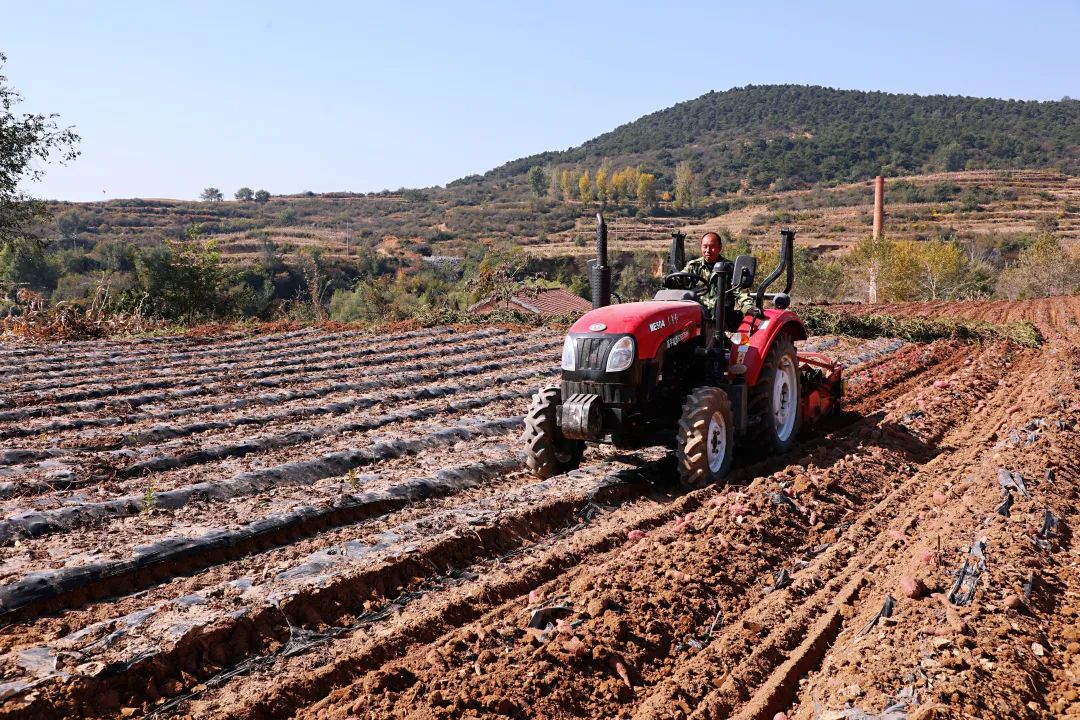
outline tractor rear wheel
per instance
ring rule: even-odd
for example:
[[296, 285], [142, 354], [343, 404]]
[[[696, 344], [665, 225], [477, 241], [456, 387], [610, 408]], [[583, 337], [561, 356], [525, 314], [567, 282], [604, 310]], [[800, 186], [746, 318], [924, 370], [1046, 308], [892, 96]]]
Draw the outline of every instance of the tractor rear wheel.
[[678, 425], [676, 441], [676, 454], [680, 483], [688, 489], [701, 488], [718, 480], [728, 473], [733, 462], [734, 425], [730, 401], [728, 394], [719, 388], [703, 387], [693, 391], [686, 399]]
[[800, 375], [796, 349], [792, 340], [786, 335], [781, 335], [774, 340], [766, 356], [756, 383], [749, 392], [748, 415], [757, 428], [752, 444], [765, 453], [772, 455], [787, 452], [793, 445], [801, 425]]
[[533, 395], [532, 403], [525, 417], [523, 438], [527, 452], [526, 465], [537, 478], [544, 479], [577, 468], [580, 464], [584, 450], [584, 441], [564, 438], [557, 425], [556, 413], [561, 401], [561, 390], [557, 385], [542, 389]]

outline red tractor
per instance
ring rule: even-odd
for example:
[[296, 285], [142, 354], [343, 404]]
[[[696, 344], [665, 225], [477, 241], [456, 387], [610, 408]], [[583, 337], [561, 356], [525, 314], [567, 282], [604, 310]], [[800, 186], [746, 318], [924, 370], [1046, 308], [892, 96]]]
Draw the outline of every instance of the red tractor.
[[[609, 443], [623, 450], [656, 445], [675, 446], [680, 481], [688, 488], [698, 488], [724, 477], [731, 467], [735, 442], [775, 455], [791, 448], [802, 423], [816, 421], [838, 408], [842, 394], [841, 367], [818, 353], [798, 353], [793, 342], [808, 338], [803, 322], [789, 307], [793, 280], [794, 231], [782, 231], [779, 265], [755, 288], [756, 312], [743, 316], [732, 309], [731, 289], [753, 287], [757, 259], [748, 255], [716, 264], [709, 282], [681, 270], [685, 259], [684, 234], [673, 234], [670, 272], [653, 300], [612, 305], [607, 257], [607, 230], [602, 216], [598, 214], [597, 259], [590, 269], [593, 307], [570, 328], [563, 347], [561, 384], [542, 389], [535, 395], [525, 420], [526, 464], [537, 477], [546, 478], [578, 467], [586, 442]], [[712, 283], [717, 287], [715, 306], [707, 311], [700, 300]], [[767, 294], [768, 287], [786, 272], [786, 285], [781, 293]]]

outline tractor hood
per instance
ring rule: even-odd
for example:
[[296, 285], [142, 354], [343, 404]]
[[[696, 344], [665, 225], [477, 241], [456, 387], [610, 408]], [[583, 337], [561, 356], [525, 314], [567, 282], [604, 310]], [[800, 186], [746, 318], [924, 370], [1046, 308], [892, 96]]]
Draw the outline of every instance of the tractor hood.
[[635, 340], [638, 359], [650, 359], [655, 357], [662, 343], [675, 336], [687, 332], [678, 342], [697, 336], [701, 331], [703, 312], [701, 305], [693, 301], [645, 301], [611, 305], [589, 311], [570, 327], [570, 335], [632, 335]]

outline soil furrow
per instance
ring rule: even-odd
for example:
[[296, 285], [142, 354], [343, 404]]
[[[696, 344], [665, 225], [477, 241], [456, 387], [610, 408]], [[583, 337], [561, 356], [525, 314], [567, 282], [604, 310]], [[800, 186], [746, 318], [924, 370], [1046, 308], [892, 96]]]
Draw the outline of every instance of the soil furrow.
[[[292, 628], [348, 626], [363, 616], [365, 602], [398, 595], [397, 589], [415, 579], [444, 574], [441, 568], [466, 566], [485, 556], [502, 556], [534, 538], [578, 522], [578, 511], [592, 503], [625, 502], [645, 491], [655, 469], [623, 470], [609, 476], [599, 468], [574, 474], [572, 483], [562, 478], [562, 485], [547, 481], [527, 485], [503, 499], [510, 509], [455, 510], [455, 526], [433, 535], [423, 529], [428, 521], [387, 534], [374, 544], [356, 543], [337, 555], [324, 553], [277, 577], [280, 584], [293, 588], [268, 608], [250, 600], [247, 612], [182, 624], [179, 637], [162, 626], [173, 621], [153, 617], [166, 609], [161, 604], [67, 639], [62, 638], [36, 654], [63, 652], [80, 658], [83, 671], [61, 681], [49, 707], [30, 697], [22, 709], [11, 708], [11, 717], [35, 717], [64, 710], [84, 715], [115, 712], [117, 703], [143, 696], [148, 684], [175, 689], [178, 677], [208, 678], [210, 669], [228, 667], [287, 639], [279, 620], [287, 617]], [[112, 661], [115, 671], [102, 673], [90, 658], [102, 651], [125, 658]], [[417, 530], [424, 538], [411, 553], [394, 552], [394, 547]], [[157, 651], [147, 654], [144, 648], [150, 624], [160, 633]], [[198, 608], [204, 603], [182, 598], [172, 605], [180, 612], [187, 608]], [[328, 581], [327, 564], [344, 566]], [[137, 632], [142, 639], [132, 642], [128, 638]], [[196, 684], [181, 679], [180, 688]], [[111, 638], [105, 645], [98, 639]]]
[[[239, 496], [260, 493], [272, 488], [290, 485], [309, 484], [319, 479], [343, 474], [356, 468], [368, 466], [385, 459], [416, 453], [472, 438], [501, 433], [518, 426], [522, 418], [518, 416], [473, 424], [446, 428], [415, 439], [403, 439], [379, 443], [370, 447], [335, 452], [313, 459], [245, 472], [224, 480], [210, 480], [153, 494], [154, 510], [176, 510], [194, 501], [226, 501]], [[20, 537], [38, 537], [59, 532], [66, 532], [87, 524], [144, 513], [146, 494], [135, 494], [104, 501], [78, 504], [53, 510], [30, 512], [0, 520], [0, 544], [7, 544]]]
[[[97, 367], [108, 367], [118, 363], [174, 357], [184, 360], [202, 357], [216, 357], [239, 353], [249, 353], [264, 346], [287, 347], [297, 343], [289, 339], [293, 337], [306, 336], [298, 344], [309, 344], [319, 342], [328, 335], [309, 328], [292, 333], [254, 336], [231, 343], [227, 341], [219, 344], [215, 338], [201, 338], [193, 336], [162, 338], [161, 347], [133, 351], [125, 347], [126, 341], [117, 341], [113, 350], [106, 348], [71, 353], [61, 350], [64, 346], [52, 345], [50, 350], [39, 353], [33, 360], [26, 379], [34, 374], [50, 376], [54, 373], [66, 373], [72, 370], [76, 372]], [[4, 366], [4, 371], [28, 370], [21, 357], [20, 363]], [[74, 346], [91, 348], [102, 347], [98, 341], [88, 341]], [[177, 351], [177, 347], [183, 348], [191, 346], [198, 347], [204, 345], [211, 346], [201, 349]], [[49, 370], [42, 367], [62, 365], [64, 370]]]
[[[428, 360], [398, 365], [393, 372], [379, 379], [362, 382], [337, 382], [332, 379], [351, 375], [351, 371], [339, 371], [316, 378], [290, 378], [279, 381], [263, 380], [240, 384], [236, 387], [243, 391], [250, 391], [252, 385], [269, 388], [294, 384], [308, 385], [313, 380], [328, 381], [325, 385], [275, 393], [260, 392], [255, 395], [243, 395], [235, 399], [207, 405], [186, 406], [134, 414], [60, 420], [36, 427], [11, 426], [0, 429], [0, 438], [22, 437], [39, 434], [51, 434], [92, 427], [115, 427], [147, 420], [167, 420], [188, 415], [217, 413], [261, 405], [278, 405], [300, 399], [314, 399], [338, 393], [368, 391], [398, 384], [421, 382], [429, 378], [417, 369], [435, 373], [438, 369], [461, 364], [462, 359], [451, 357], [435, 361]], [[533, 342], [529, 344], [519, 341], [506, 349], [484, 353], [487, 359], [526, 355], [552, 346], [552, 341]], [[214, 389], [199, 388], [197, 393], [186, 392], [185, 396], [210, 394]], [[456, 371], [443, 371], [442, 377], [451, 376]], [[469, 373], [467, 368], [461, 372]]]
[[[246, 379], [364, 366], [398, 360], [401, 352], [429, 347], [433, 338], [426, 338], [412, 342], [381, 342], [378, 347], [337, 347], [328, 350], [322, 345], [316, 353], [309, 349], [286, 353], [266, 353], [254, 359], [211, 365], [196, 364], [185, 368], [186, 372], [171, 371], [165, 374], [141, 378], [137, 383], [107, 385], [105, 378], [88, 378], [77, 383], [63, 382], [59, 388], [44, 388], [52, 392], [24, 392], [9, 396], [5, 404], [11, 406], [20, 406], [33, 402], [59, 403], [117, 395], [162, 387], [179, 386], [192, 380], [211, 381], [223, 378]], [[451, 344], [500, 336], [506, 332], [498, 329], [490, 329], [454, 336]], [[131, 368], [120, 376], [124, 379], [131, 379]], [[74, 389], [85, 385], [96, 385], [92, 388]], [[463, 352], [469, 348], [461, 346]]]
[[[209, 394], [223, 390], [226, 383], [237, 384], [252, 383], [267, 386], [286, 384], [294, 381], [292, 376], [300, 373], [333, 376], [334, 371], [358, 369], [381, 364], [393, 364], [403, 360], [446, 353], [445, 347], [417, 352], [409, 352], [409, 345], [399, 351], [379, 354], [371, 358], [343, 361], [306, 366], [257, 369], [246, 372], [198, 373], [190, 377], [170, 378], [135, 382], [116, 386], [107, 386], [71, 393], [64, 397], [48, 398], [48, 404], [26, 407], [0, 412], [0, 423], [39, 417], [100, 410], [116, 405], [132, 408], [147, 404], [164, 402], [176, 398], [184, 398]], [[463, 342], [474, 338], [463, 336], [460, 341], [455, 338], [450, 344], [450, 350], [459, 342], [463, 343], [462, 351], [475, 350], [485, 345], [470, 345]], [[167, 392], [149, 393], [145, 391], [171, 387]], [[427, 343], [418, 343], [414, 347], [421, 347]]]
[[231, 560], [275, 546], [293, 542], [299, 537], [334, 527], [353, 523], [399, 509], [412, 502], [458, 492], [500, 475], [521, 470], [524, 465], [524, 457], [521, 453], [496, 461], [486, 461], [463, 467], [446, 469], [430, 479], [417, 479], [382, 491], [340, 496], [332, 504], [320, 507], [303, 506], [286, 513], [264, 517], [233, 530], [221, 529], [196, 538], [168, 537], [137, 549], [137, 553], [127, 558], [38, 573], [0, 588], [0, 618], [14, 622], [85, 602], [87, 597], [104, 597], [122, 588], [125, 593], [183, 572], [189, 573], [225, 559]]

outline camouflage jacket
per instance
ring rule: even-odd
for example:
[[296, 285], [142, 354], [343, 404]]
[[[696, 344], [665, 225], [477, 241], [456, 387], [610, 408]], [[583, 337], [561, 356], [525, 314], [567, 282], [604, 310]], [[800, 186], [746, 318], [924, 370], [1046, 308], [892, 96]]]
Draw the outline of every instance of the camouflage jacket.
[[[732, 292], [734, 300], [734, 309], [745, 314], [749, 312], [755, 305], [754, 297], [748, 289], [740, 288], [735, 288]], [[712, 272], [714, 264], [706, 263], [704, 259], [699, 257], [688, 262], [683, 271], [704, 278], [708, 283]], [[710, 313], [714, 307], [716, 288], [715, 284], [710, 283], [706, 294], [702, 296], [701, 301]], [[716, 262], [730, 262], [722, 257]]]

